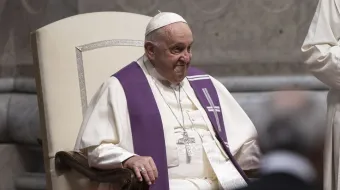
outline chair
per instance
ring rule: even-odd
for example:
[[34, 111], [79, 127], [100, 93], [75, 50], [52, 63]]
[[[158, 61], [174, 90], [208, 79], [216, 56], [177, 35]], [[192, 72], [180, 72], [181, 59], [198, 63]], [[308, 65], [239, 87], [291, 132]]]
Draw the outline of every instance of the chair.
[[73, 151], [84, 113], [91, 98], [103, 82], [114, 73], [129, 63], [135, 60], [144, 53], [143, 43], [145, 28], [151, 17], [137, 14], [120, 12], [98, 12], [78, 15], [63, 19], [40, 28], [31, 34], [31, 42], [34, 62], [36, 70], [36, 81], [39, 109], [42, 131], [42, 140], [45, 166], [47, 177], [47, 189], [54, 190], [82, 190], [95, 189], [100, 182], [112, 183], [118, 189], [141, 189], [148, 188], [142, 183], [137, 181], [132, 171], [124, 168], [119, 168], [111, 170], [99, 170], [89, 167], [86, 156]]

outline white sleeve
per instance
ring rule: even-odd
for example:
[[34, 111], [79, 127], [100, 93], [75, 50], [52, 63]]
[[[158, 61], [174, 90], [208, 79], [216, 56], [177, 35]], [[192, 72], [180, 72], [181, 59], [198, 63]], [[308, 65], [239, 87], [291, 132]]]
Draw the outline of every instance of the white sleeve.
[[212, 77], [211, 78], [218, 93], [225, 127], [229, 145], [231, 152], [243, 170], [257, 169], [259, 166], [259, 162], [260, 152], [257, 141], [257, 131], [254, 125], [248, 116], [234, 98], [224, 85]]
[[136, 154], [131, 153], [120, 147], [116, 145], [109, 143], [105, 143], [107, 144], [102, 144], [98, 146], [93, 149], [89, 149], [88, 152], [88, 162], [90, 167], [92, 167], [100, 169], [110, 169], [118, 167], [116, 166], [120, 167], [122, 162], [131, 157], [135, 155]]
[[89, 165], [96, 168], [103, 169], [111, 169], [116, 167], [129, 157], [135, 155], [130, 148], [130, 151], [121, 145], [121, 141], [126, 141], [127, 135], [126, 135], [129, 124], [129, 120], [125, 95], [120, 83], [117, 78], [111, 77], [108, 81], [103, 84], [92, 99], [89, 105], [81, 127], [80, 133], [78, 137], [76, 149], [81, 150], [86, 149]]
[[305, 63], [310, 71], [320, 80], [327, 85], [332, 88], [340, 89], [340, 70], [339, 66], [340, 62], [340, 49], [339, 45], [340, 31], [340, 14], [339, 16], [340, 1], [336, 0], [320, 0], [316, 11], [311, 24], [307, 35], [301, 49], [305, 58]]
[[257, 169], [259, 168], [260, 158], [261, 153], [257, 142], [255, 139], [253, 139], [244, 143], [240, 150], [235, 156], [235, 158], [243, 170], [250, 170]]

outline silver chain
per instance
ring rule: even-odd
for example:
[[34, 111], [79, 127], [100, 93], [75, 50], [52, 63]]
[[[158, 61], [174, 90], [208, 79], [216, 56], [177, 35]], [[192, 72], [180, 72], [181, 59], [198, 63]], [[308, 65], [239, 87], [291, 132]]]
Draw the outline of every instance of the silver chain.
[[145, 63], [144, 58], [143, 59], [143, 63], [146, 68], [146, 69], [148, 73], [151, 77], [158, 91], [162, 97], [164, 101], [176, 119], [181, 127], [182, 127], [184, 131], [184, 135], [187, 135], [187, 132], [184, 126], [185, 122], [184, 121], [184, 116], [182, 106], [180, 102], [180, 97], [181, 85], [179, 85], [179, 97], [178, 99], [175, 91], [172, 87], [172, 90], [174, 94], [178, 105], [179, 105], [181, 111], [182, 119], [182, 123], [184, 124], [181, 124], [178, 118], [171, 107], [170, 106], [165, 99], [165, 98], [161, 92], [154, 78], [150, 73]]
[[[175, 90], [172, 88], [174, 94], [178, 105], [179, 105], [181, 112], [182, 116], [183, 126], [170, 106], [165, 99], [158, 86], [155, 79], [150, 73], [145, 62], [143, 57], [143, 62], [149, 75], [150, 75], [158, 91], [162, 97], [164, 101], [176, 119], [181, 127], [183, 128], [183, 138], [181, 138], [183, 141], [187, 154], [187, 163], [190, 163], [193, 152], [192, 154], [192, 149], [190, 145], [190, 140], [193, 144], [195, 141], [195, 139], [194, 138], [190, 138], [184, 126], [184, 116], [182, 106], [180, 102], [180, 99], [181, 85], [179, 85], [179, 97], [177, 100], [177, 96]], [[181, 143], [179, 142], [179, 140], [177, 144]], [[184, 92], [186, 93], [185, 90]]]

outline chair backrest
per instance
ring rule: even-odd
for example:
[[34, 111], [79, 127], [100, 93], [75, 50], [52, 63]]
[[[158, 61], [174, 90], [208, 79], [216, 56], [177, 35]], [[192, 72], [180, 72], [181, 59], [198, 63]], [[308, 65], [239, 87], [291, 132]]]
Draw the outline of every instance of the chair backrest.
[[37, 30], [31, 34], [31, 41], [34, 60], [37, 71], [36, 78], [37, 90], [41, 122], [47, 180], [48, 189], [58, 190], [79, 189], [88, 189], [88, 181], [81, 182], [80, 177], [76, 174], [72, 177], [65, 175], [58, 175], [55, 170], [54, 163], [54, 157], [55, 153], [61, 150], [73, 150], [83, 117], [83, 113], [95, 92], [105, 80], [121, 68], [143, 55], [144, 32], [150, 17], [138, 14], [119, 12], [97, 12], [78, 15], [63, 19], [43, 27]]

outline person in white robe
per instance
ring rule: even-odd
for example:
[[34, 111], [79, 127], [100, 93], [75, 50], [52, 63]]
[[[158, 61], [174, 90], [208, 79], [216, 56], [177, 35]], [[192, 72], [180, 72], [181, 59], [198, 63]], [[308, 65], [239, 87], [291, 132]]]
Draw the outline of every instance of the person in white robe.
[[[193, 40], [190, 28], [182, 17], [174, 13], [158, 13], [150, 22], [146, 29], [145, 53], [136, 61], [143, 71], [150, 86], [153, 95], [157, 104], [163, 125], [170, 189], [202, 190], [225, 189], [230, 189], [246, 185], [244, 180], [235, 168], [221, 146], [215, 136], [215, 132], [206, 112], [197, 98], [193, 89], [190, 85], [186, 73], [192, 56], [191, 47]], [[164, 174], [158, 172], [152, 158], [136, 155], [134, 149], [126, 95], [120, 81], [113, 76], [102, 84], [90, 103], [79, 133], [75, 150], [87, 152], [90, 167], [108, 170], [120, 166], [131, 168], [135, 171], [137, 176], [151, 185], [157, 182], [157, 176]], [[244, 111], [225, 87], [213, 77], [209, 76], [218, 94], [230, 151], [244, 172], [258, 169], [260, 152], [257, 143], [257, 132], [252, 122]], [[192, 139], [190, 159], [188, 161], [188, 148], [183, 144], [177, 143], [185, 130]]]
[[327, 135], [325, 144], [324, 167], [324, 190], [340, 190], [339, 181], [339, 165], [340, 133], [340, 68], [340, 48], [339, 44], [340, 34], [340, 0], [320, 0], [310, 26], [306, 37], [301, 48], [305, 59], [304, 63], [312, 74], [325, 84], [330, 87], [327, 99], [328, 108], [327, 117]]

